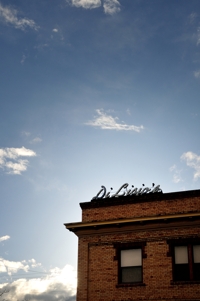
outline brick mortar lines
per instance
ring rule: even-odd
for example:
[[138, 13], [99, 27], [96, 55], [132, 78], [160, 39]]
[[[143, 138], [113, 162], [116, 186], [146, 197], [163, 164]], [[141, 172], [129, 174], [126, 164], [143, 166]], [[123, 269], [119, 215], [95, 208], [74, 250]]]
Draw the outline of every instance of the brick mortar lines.
[[168, 200], [156, 201], [152, 204], [148, 202], [138, 203], [123, 204], [113, 205], [111, 212], [108, 207], [91, 208], [83, 209], [82, 214], [82, 221], [85, 222], [106, 220], [107, 221], [115, 219], [124, 218], [124, 217], [129, 218], [133, 218], [135, 217], [140, 218], [148, 216], [163, 216], [167, 214], [188, 213], [194, 213], [200, 211], [200, 197], [194, 199], [174, 200]]

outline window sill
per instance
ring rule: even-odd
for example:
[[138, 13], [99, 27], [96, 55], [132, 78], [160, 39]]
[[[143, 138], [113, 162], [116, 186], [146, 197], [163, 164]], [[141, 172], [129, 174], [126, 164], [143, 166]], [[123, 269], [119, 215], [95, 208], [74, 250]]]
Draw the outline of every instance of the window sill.
[[144, 283], [139, 282], [137, 283], [125, 283], [117, 284], [116, 286], [117, 288], [122, 287], [133, 287], [142, 286], [146, 286], [146, 284]]
[[193, 280], [195, 281], [170, 281], [170, 284], [173, 285], [186, 285], [191, 284], [189, 285], [194, 284], [200, 284], [200, 281], [198, 280], [199, 281], [195, 280], [197, 281]]

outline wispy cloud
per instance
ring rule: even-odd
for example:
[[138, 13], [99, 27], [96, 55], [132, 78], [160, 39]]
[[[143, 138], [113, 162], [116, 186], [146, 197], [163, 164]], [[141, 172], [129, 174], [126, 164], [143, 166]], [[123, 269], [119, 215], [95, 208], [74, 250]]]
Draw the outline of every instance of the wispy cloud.
[[25, 141], [27, 141], [31, 144], [36, 144], [42, 142], [42, 138], [38, 137], [39, 135], [38, 136], [34, 137], [32, 133], [31, 135], [31, 133], [26, 131], [22, 131], [21, 133], [22, 135], [25, 139]]
[[103, 3], [104, 11], [107, 14], [111, 14], [111, 15], [116, 13], [120, 11], [120, 5], [119, 1], [115, 0], [104, 0], [104, 5]]
[[32, 144], [34, 144], [42, 142], [42, 139], [38, 137], [36, 137], [29, 142]]
[[197, 30], [197, 35], [196, 33], [197, 39], [197, 47], [200, 43], [200, 27], [198, 27]]
[[125, 131], [132, 131], [139, 132], [144, 129], [143, 125], [139, 126], [132, 125], [128, 125], [124, 123], [120, 123], [116, 120], [118, 120], [118, 117], [112, 117], [111, 115], [107, 115], [102, 109], [97, 109], [96, 111], [98, 115], [92, 120], [87, 122], [86, 125], [92, 126], [95, 127], [99, 127], [102, 129], [110, 130]]
[[31, 157], [36, 156], [36, 153], [32, 150], [31, 150], [24, 147], [20, 148], [8, 148], [0, 149], [0, 168], [6, 169], [9, 174], [16, 174], [20, 175], [21, 173], [22, 172], [27, 170], [27, 168], [29, 161], [26, 159], [21, 159], [21, 157]]
[[26, 137], [28, 137], [32, 134], [31, 133], [26, 131], [22, 131], [21, 134]]
[[22, 57], [21, 62], [20, 60], [21, 64], [24, 64], [25, 60], [26, 60], [27, 56], [23, 54]]
[[189, 152], [183, 153], [181, 157], [181, 159], [185, 161], [187, 165], [188, 166], [194, 169], [194, 180], [197, 180], [200, 176], [200, 156], [199, 156], [196, 154], [190, 151]]
[[173, 181], [174, 183], [178, 183], [182, 181], [181, 175], [181, 171], [183, 170], [179, 170], [176, 165], [172, 165], [174, 166], [171, 166], [169, 170], [171, 171], [169, 172], [173, 172]]
[[200, 70], [196, 70], [198, 71], [194, 71], [194, 74], [195, 78], [200, 78]]
[[120, 4], [118, 0], [65, 0], [73, 6], [77, 7], [81, 7], [85, 9], [92, 9], [97, 8], [103, 5], [104, 11], [107, 14], [111, 14], [111, 15], [116, 13], [120, 11]]
[[33, 20], [26, 18], [22, 18], [18, 17], [18, 11], [12, 7], [8, 6], [3, 6], [0, 2], [0, 20], [15, 27], [17, 29], [25, 30], [28, 27], [34, 30], [36, 30], [39, 28]]
[[188, 23], [190, 24], [194, 24], [198, 16], [197, 13], [194, 12], [192, 13], [188, 16]]
[[131, 115], [131, 113], [130, 109], [127, 109], [126, 111], [128, 115]]
[[5, 236], [0, 237], [0, 242], [10, 239], [10, 236], [7, 235]]

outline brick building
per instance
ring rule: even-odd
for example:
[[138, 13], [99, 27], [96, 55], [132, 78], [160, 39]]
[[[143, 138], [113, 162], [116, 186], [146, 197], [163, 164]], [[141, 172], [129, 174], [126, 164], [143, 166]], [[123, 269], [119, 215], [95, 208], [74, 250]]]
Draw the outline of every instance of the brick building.
[[158, 186], [152, 189], [146, 188], [127, 190], [128, 184], [124, 184], [116, 194], [110, 195], [103, 185], [99, 194], [89, 202], [80, 203], [82, 211], [82, 222], [64, 224], [66, 228], [75, 233], [79, 237], [78, 254], [78, 278], [77, 301], [107, 301], [158, 300], [174, 301], [181, 300], [200, 300], [200, 190], [166, 193], [162, 193]]

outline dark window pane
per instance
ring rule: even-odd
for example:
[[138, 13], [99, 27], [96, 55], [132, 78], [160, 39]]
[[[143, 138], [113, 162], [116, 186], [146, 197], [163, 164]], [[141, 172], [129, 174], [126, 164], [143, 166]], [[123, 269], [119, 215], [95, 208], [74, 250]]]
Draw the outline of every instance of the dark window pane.
[[200, 263], [197, 263], [193, 265], [194, 280], [200, 280]]
[[189, 265], [187, 264], [175, 264], [174, 269], [174, 280], [177, 281], [188, 281], [190, 280], [189, 269]]
[[129, 283], [142, 282], [142, 268], [141, 266], [139, 267], [125, 267], [121, 268], [122, 276], [121, 274], [122, 283]]

